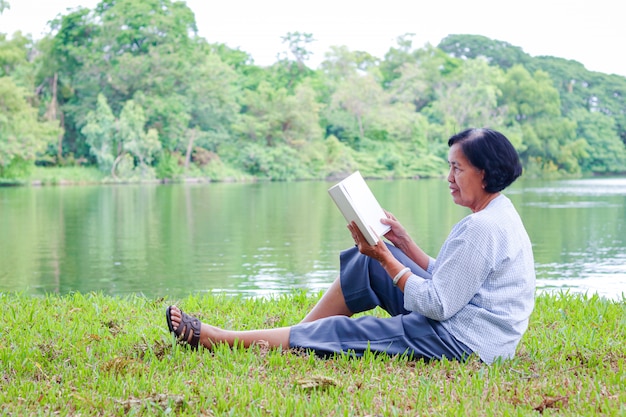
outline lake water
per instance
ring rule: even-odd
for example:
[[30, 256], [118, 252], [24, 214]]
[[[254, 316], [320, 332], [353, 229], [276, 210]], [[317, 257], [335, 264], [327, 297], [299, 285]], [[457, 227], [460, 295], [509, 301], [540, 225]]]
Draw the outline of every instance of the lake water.
[[[317, 291], [325, 289], [338, 273], [338, 252], [353, 244], [342, 217], [327, 194], [328, 182], [292, 182], [288, 183], [144, 185], [0, 188], [0, 292], [17, 291], [34, 294], [96, 291], [111, 295], [142, 294], [146, 296], [182, 298], [192, 293], [217, 292], [255, 296], [284, 293], [296, 288]], [[622, 299], [626, 291], [626, 178], [549, 181], [519, 181], [504, 192], [518, 208], [533, 242], [539, 291], [562, 291], [596, 293], [612, 299]], [[470, 211], [453, 203], [444, 180], [367, 181], [383, 206], [393, 213], [427, 252], [434, 256], [453, 225]]]

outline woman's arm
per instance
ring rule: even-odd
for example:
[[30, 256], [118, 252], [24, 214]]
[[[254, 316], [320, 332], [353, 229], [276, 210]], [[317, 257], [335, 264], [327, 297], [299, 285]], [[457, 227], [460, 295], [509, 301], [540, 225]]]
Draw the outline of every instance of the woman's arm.
[[391, 229], [385, 236], [392, 244], [398, 248], [411, 259], [419, 265], [423, 270], [428, 270], [430, 259], [429, 255], [427, 254], [417, 245], [397, 219], [390, 212], [385, 211], [387, 218], [380, 221], [384, 224], [390, 225]]
[[[376, 245], [370, 245], [365, 238], [355, 223], [351, 222], [348, 226], [351, 232], [356, 245], [361, 253], [379, 261], [381, 265], [390, 277], [394, 278], [394, 284], [404, 291], [404, 287], [407, 279], [411, 274], [410, 270], [393, 256], [385, 243], [380, 239]], [[430, 258], [410, 237], [404, 228], [391, 213], [385, 211], [388, 219], [381, 219], [382, 222], [391, 226], [391, 230], [384, 235], [393, 245], [397, 247], [412, 260], [418, 264], [422, 269], [427, 270], [430, 262]]]

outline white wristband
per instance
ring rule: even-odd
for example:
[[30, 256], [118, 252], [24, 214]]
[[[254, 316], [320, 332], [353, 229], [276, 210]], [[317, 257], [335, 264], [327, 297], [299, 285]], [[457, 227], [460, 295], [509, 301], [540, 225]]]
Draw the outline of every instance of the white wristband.
[[410, 271], [410, 268], [408, 267], [404, 267], [393, 279], [393, 285], [396, 286], [398, 285], [398, 281], [403, 277], [405, 273]]

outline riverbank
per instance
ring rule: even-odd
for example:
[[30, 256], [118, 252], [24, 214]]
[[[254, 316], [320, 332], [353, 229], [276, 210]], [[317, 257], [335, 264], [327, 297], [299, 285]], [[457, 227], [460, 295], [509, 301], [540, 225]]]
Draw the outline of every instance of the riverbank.
[[249, 350], [220, 348], [213, 353], [203, 350], [193, 352], [172, 343], [165, 324], [164, 308], [174, 302], [207, 321], [222, 326], [248, 329], [263, 326], [284, 326], [298, 321], [318, 298], [301, 292], [269, 300], [206, 295], [179, 300], [114, 297], [79, 293], [63, 296], [34, 297], [1, 293], [0, 326], [0, 414], [5, 415], [247, 415], [536, 415], [543, 412], [569, 416], [594, 415], [624, 415], [626, 411], [626, 301], [609, 301], [601, 298], [570, 295], [539, 295], [529, 330], [519, 346], [517, 358], [487, 367], [474, 358], [465, 364], [444, 361], [431, 363], [370, 355], [354, 361], [343, 357], [325, 361], [299, 352], [283, 352], [259, 346]]
[[95, 167], [79, 166], [51, 167], [38, 167], [32, 168], [28, 174], [18, 179], [12, 179], [0, 178], [0, 186], [59, 186], [82, 185], [109, 185], [132, 184], [153, 184], [186, 183], [233, 182], [255, 182], [259, 180], [253, 176], [231, 170], [225, 170], [215, 173], [203, 173], [193, 169], [187, 176], [182, 173], [171, 178], [159, 179], [153, 176], [127, 176], [123, 178], [113, 178]]

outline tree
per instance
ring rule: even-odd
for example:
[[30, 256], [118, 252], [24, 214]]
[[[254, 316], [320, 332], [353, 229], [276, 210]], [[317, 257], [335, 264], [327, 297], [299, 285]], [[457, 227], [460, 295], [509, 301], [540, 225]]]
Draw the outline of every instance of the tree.
[[368, 53], [363, 51], [352, 51], [345, 46], [331, 46], [329, 51], [325, 53], [325, 58], [321, 63], [315, 79], [317, 82], [315, 88], [319, 101], [323, 103], [329, 103], [332, 96], [338, 87], [344, 80], [355, 76], [377, 71], [380, 60]]
[[375, 69], [379, 63], [379, 59], [364, 51], [352, 51], [345, 46], [331, 46], [329, 51], [325, 53], [325, 58], [320, 65], [321, 70], [327, 80], [332, 83], [336, 83], [340, 81], [358, 74], [363, 74]]
[[560, 100], [558, 91], [553, 87], [553, 83], [548, 74], [542, 71], [538, 71], [532, 76], [522, 65], [516, 65], [506, 72], [504, 79], [500, 86], [502, 93], [501, 100], [508, 108], [508, 112], [509, 122], [520, 122], [531, 121], [538, 118], [545, 117], [551, 118], [560, 116]]
[[623, 173], [626, 169], [626, 148], [620, 139], [617, 132], [615, 120], [608, 116], [599, 112], [592, 112], [582, 109], [576, 109], [571, 113], [577, 122], [577, 135], [585, 139], [588, 144], [587, 157], [582, 160], [581, 165], [583, 172], [600, 173]]
[[98, 35], [100, 29], [91, 11], [85, 8], [77, 8], [66, 15], [58, 17], [51, 22], [51, 30], [54, 35], [37, 42], [42, 55], [38, 57], [39, 67], [38, 75], [39, 95], [45, 99], [48, 95], [48, 100], [60, 122], [64, 132], [57, 145], [57, 160], [62, 161], [64, 152], [71, 153], [79, 157], [88, 157], [89, 149], [80, 130], [87, 122], [86, 117], [88, 112], [96, 107], [97, 93], [101, 91], [101, 86], [97, 77], [92, 76], [94, 71], [89, 70], [99, 58], [100, 52], [94, 42]]
[[[352, 130], [350, 125], [346, 125], [337, 118], [331, 114], [338, 111], [340, 117], [342, 112], [354, 119], [357, 129], [357, 139], [361, 141], [366, 138], [366, 131], [371, 124], [372, 115], [382, 106], [386, 99], [385, 94], [382, 88], [376, 81], [372, 75], [367, 74], [365, 75], [354, 75], [343, 81], [338, 87], [332, 97], [332, 101], [329, 109], [331, 113], [327, 120], [334, 122], [335, 129], [340, 127], [348, 131]], [[343, 135], [336, 135], [340, 139], [348, 139]]]
[[306, 142], [321, 138], [321, 130], [319, 126], [319, 105], [315, 100], [315, 93], [309, 86], [303, 85], [297, 87], [294, 94], [289, 94], [286, 88], [274, 89], [267, 82], [262, 82], [256, 91], [246, 91], [242, 100], [245, 109], [234, 129], [244, 135], [245, 139], [254, 142], [260, 142], [269, 147], [284, 145], [295, 147], [301, 146]]
[[548, 73], [553, 81], [555, 87], [559, 92], [561, 104], [561, 110], [563, 115], [570, 115], [572, 111], [579, 108], [588, 109], [591, 94], [589, 90], [590, 74], [581, 63], [571, 60], [548, 56], [542, 56], [534, 59], [526, 64], [525, 68], [531, 73], [540, 70]]
[[[196, 46], [192, 36], [197, 32], [193, 13], [183, 2], [167, 0], [109, 0], [100, 2], [93, 12], [86, 9], [79, 9], [53, 22], [53, 28], [56, 32], [49, 52], [53, 65], [45, 76], [52, 78], [56, 69], [63, 69], [59, 80], [70, 93], [61, 104], [61, 110], [65, 113], [66, 138], [70, 143], [82, 141], [82, 127], [87, 123], [86, 115], [96, 107], [97, 93], [103, 93], [114, 114], [119, 114], [125, 102], [135, 99], [145, 109], [149, 125], [157, 129], [166, 148], [184, 133], [186, 112], [184, 94], [189, 85], [184, 76], [185, 58]], [[140, 91], [141, 97], [134, 97]], [[73, 145], [77, 151], [79, 146]]]
[[463, 59], [473, 59], [483, 57], [492, 65], [498, 66], [503, 69], [508, 69], [516, 65], [524, 65], [530, 61], [531, 57], [520, 48], [503, 41], [493, 40], [481, 35], [449, 35], [439, 43], [438, 48], [455, 57]]
[[[161, 144], [158, 139], [158, 134], [155, 129], [149, 129], [146, 133], [145, 128], [146, 120], [143, 109], [132, 100], [125, 103], [120, 115], [119, 119], [115, 117], [103, 94], [99, 94], [96, 110], [89, 113], [87, 117], [88, 122], [82, 130], [87, 139], [91, 152], [96, 158], [100, 169], [110, 174], [112, 178], [117, 178], [117, 167], [128, 156], [134, 157], [137, 161], [137, 165], [143, 177], [147, 176], [147, 167], [159, 153], [161, 149]], [[124, 175], [130, 175], [136, 164], [129, 160], [130, 167]]]
[[184, 48], [191, 45], [190, 33], [196, 33], [197, 29], [193, 12], [184, 2], [168, 0], [103, 0], [96, 6], [96, 14], [101, 17], [103, 30], [99, 41], [101, 45], [111, 49], [103, 49], [106, 60], [115, 61], [116, 57], [122, 56], [128, 53], [132, 55], [145, 55], [158, 45], [170, 45]]
[[435, 48], [428, 46], [423, 49], [418, 51], [415, 62], [406, 62], [397, 69], [398, 75], [388, 87], [388, 89], [392, 95], [392, 102], [401, 102], [412, 103], [416, 111], [419, 112], [437, 99], [437, 91], [442, 88], [446, 78], [458, 70], [462, 63], [460, 59], [452, 58]]
[[239, 86], [240, 78], [238, 74], [217, 55], [213, 53], [206, 54], [199, 50], [197, 56], [196, 65], [189, 69], [187, 76], [191, 83], [184, 96], [190, 117], [186, 130], [185, 166], [188, 167], [196, 139], [203, 148], [215, 153], [219, 151], [220, 146], [231, 138], [232, 134], [231, 127], [238, 115], [240, 108], [239, 101], [241, 94]]
[[611, 75], [588, 71], [582, 64], [576, 61], [553, 57], [537, 57], [528, 63], [527, 67], [531, 70], [540, 69], [550, 74], [560, 94], [563, 115], [570, 116], [577, 109], [583, 109], [594, 112], [600, 112], [614, 119], [616, 123], [617, 132], [623, 143], [626, 144], [626, 112], [622, 109], [626, 108], [626, 77]]
[[0, 76], [7, 76], [12, 75], [17, 68], [28, 63], [27, 57], [28, 51], [27, 45], [32, 42], [29, 38], [25, 37], [18, 32], [11, 39], [7, 39], [6, 35], [0, 33]]
[[543, 117], [526, 124], [533, 130], [536, 135], [539, 147], [529, 147], [527, 152], [521, 154], [534, 157], [533, 162], [538, 163], [544, 173], [550, 173], [554, 167], [566, 174], [579, 174], [581, 171], [579, 161], [588, 156], [586, 152], [588, 145], [585, 140], [577, 137], [576, 132], [576, 122], [567, 118], [561, 117], [550, 118]]
[[496, 128], [502, 125], [505, 111], [497, 104], [502, 93], [499, 86], [503, 77], [503, 71], [496, 67], [490, 67], [483, 58], [466, 60], [463, 65], [440, 83], [435, 92], [437, 98], [432, 103], [428, 114], [433, 115], [437, 114], [436, 119], [445, 123], [448, 119], [457, 131], [472, 127], [481, 127], [488, 126]]
[[384, 59], [380, 64], [380, 69], [383, 76], [383, 85], [387, 86], [401, 76], [401, 69], [406, 65], [412, 65], [418, 62], [419, 51], [413, 50], [413, 42], [412, 38], [416, 35], [413, 33], [407, 33], [396, 38], [397, 47], [391, 47], [385, 55]]
[[616, 128], [619, 136], [626, 147], [626, 77], [619, 76], [614, 74], [610, 75], [598, 73], [593, 73], [589, 86], [590, 94], [588, 102], [590, 111], [595, 111], [600, 112], [614, 119], [616, 123]]
[[481, 37], [456, 35], [441, 42], [446, 51], [429, 45], [418, 49], [413, 47], [411, 34], [404, 34], [381, 60], [363, 51], [353, 51], [341, 46], [331, 48], [318, 71], [306, 67], [312, 35], [293, 31], [284, 36], [285, 51], [273, 66], [257, 67], [247, 52], [207, 42], [197, 36], [193, 13], [183, 2], [174, 0], [104, 0], [93, 10], [77, 8], [52, 22], [50, 36], [36, 43], [17, 34], [10, 40], [0, 34], [0, 76], [9, 74], [12, 84], [23, 88], [19, 94], [49, 123], [62, 123], [64, 135], [55, 149], [47, 141], [50, 154], [86, 157], [113, 175], [150, 175], [151, 164], [161, 173], [213, 174], [223, 166], [230, 176], [238, 170], [272, 179], [313, 178], [357, 167], [396, 176], [439, 175], [446, 153], [445, 139], [463, 127], [487, 125], [504, 131], [518, 149], [525, 164], [539, 174], [549, 172], [574, 174], [598, 170], [613, 171], [620, 163], [621, 153], [613, 131], [626, 144], [625, 78], [588, 72], [578, 63], [546, 57], [532, 58], [510, 44]]
[[86, 138], [86, 142], [89, 146], [90, 152], [96, 159], [99, 169], [112, 175], [115, 162], [121, 153], [122, 148], [121, 144], [117, 143], [116, 127], [116, 120], [108, 103], [106, 97], [102, 94], [98, 95], [96, 110], [92, 111], [87, 114], [87, 122], [82, 129], [82, 133]]
[[307, 45], [315, 41], [312, 34], [300, 32], [288, 32], [286, 36], [282, 37], [282, 42], [287, 45], [288, 50], [279, 55], [279, 60], [274, 66], [277, 86], [284, 87], [290, 91], [294, 91], [295, 87], [306, 78], [312, 75], [313, 71], [306, 66], [306, 61], [308, 61], [313, 52], [307, 49]]
[[316, 102], [314, 90], [307, 83], [298, 85], [292, 94], [285, 88], [275, 88], [263, 80], [255, 91], [249, 90], [244, 91], [241, 99], [243, 111], [232, 126], [238, 140], [222, 147], [223, 155], [232, 163], [241, 167], [250, 174], [277, 180], [304, 178], [318, 171], [317, 162], [324, 157], [317, 154], [319, 149], [315, 146], [322, 140], [322, 133], [319, 123], [320, 104]]
[[118, 136], [119, 134], [119, 140], [123, 145], [123, 149], [136, 158], [138, 162], [138, 166], [142, 171], [143, 176], [146, 176], [146, 171], [148, 167], [159, 154], [161, 150], [161, 144], [156, 129], [149, 129], [146, 133], [145, 129], [146, 119], [143, 109], [132, 100], [129, 100], [124, 106], [120, 115]]
[[586, 156], [587, 143], [576, 135], [576, 121], [561, 116], [559, 94], [548, 74], [539, 70], [532, 75], [521, 65], [517, 65], [508, 70], [500, 87], [502, 91], [501, 102], [508, 109], [505, 123], [506, 127], [516, 131], [515, 125], [521, 125], [522, 138], [521, 155], [523, 162], [535, 164], [540, 172], [549, 172], [559, 169], [571, 174], [580, 172], [579, 160]]
[[55, 124], [48, 122], [42, 122], [38, 120], [36, 109], [30, 106], [26, 99], [28, 96], [23, 88], [19, 87], [8, 77], [0, 77], [0, 177], [15, 178], [16, 174], [11, 171], [19, 165], [23, 170], [34, 164], [35, 160], [42, 155], [46, 148], [54, 141], [59, 129]]
[[305, 66], [305, 63], [313, 53], [306, 48], [307, 45], [315, 41], [311, 33], [295, 32], [288, 32], [287, 35], [281, 38], [283, 42], [288, 44], [288, 49], [295, 60], [296, 64], [300, 70]]

